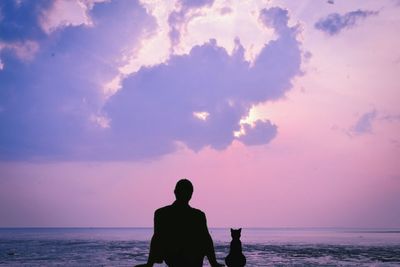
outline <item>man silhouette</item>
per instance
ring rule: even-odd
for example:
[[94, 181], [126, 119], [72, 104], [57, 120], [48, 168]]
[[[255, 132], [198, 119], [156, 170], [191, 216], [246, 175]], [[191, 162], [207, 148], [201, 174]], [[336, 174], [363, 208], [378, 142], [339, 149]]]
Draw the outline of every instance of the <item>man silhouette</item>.
[[169, 267], [199, 267], [203, 266], [203, 260], [206, 255], [212, 267], [225, 266], [217, 262], [212, 239], [208, 231], [205, 214], [201, 211], [193, 208], [189, 206], [189, 202], [192, 196], [193, 190], [193, 185], [188, 179], [182, 179], [177, 182], [174, 192], [176, 200], [173, 204], [156, 210], [154, 217], [154, 234], [151, 240], [149, 258], [146, 264], [136, 266], [152, 266], [156, 263], [162, 263], [164, 260]]

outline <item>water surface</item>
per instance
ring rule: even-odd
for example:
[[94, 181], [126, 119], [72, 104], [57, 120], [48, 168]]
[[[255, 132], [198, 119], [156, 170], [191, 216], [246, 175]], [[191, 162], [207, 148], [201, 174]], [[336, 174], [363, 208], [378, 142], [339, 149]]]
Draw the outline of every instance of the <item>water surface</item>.
[[[400, 266], [400, 229], [369, 229], [305, 228], [253, 228], [242, 230], [243, 252], [247, 258], [247, 266], [382, 266]], [[0, 232], [0, 266], [132, 266], [146, 261], [148, 255], [149, 243], [152, 233], [152, 228], [29, 228], [7, 229], [2, 228]], [[221, 262], [229, 252], [230, 233], [228, 228], [209, 229], [215, 242], [217, 255]], [[206, 259], [204, 267], [209, 265]]]

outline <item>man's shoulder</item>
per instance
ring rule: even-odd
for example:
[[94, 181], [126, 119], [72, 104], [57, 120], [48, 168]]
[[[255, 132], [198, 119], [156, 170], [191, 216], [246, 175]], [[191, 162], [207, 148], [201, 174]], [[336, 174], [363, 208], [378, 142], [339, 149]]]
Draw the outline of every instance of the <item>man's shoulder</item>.
[[[174, 205], [169, 205], [162, 207], [156, 210], [155, 213], [156, 215], [160, 215], [163, 214], [168, 213], [174, 210]], [[198, 209], [191, 207], [188, 209], [190, 210], [192, 214], [194, 214], [198, 216], [205, 217], [205, 213], [199, 209]]]
[[205, 216], [205, 213], [199, 209], [193, 208], [191, 207], [192, 212], [195, 213], [200, 216]]
[[172, 207], [172, 205], [168, 205], [157, 209], [155, 212], [155, 214], [160, 214], [170, 211]]

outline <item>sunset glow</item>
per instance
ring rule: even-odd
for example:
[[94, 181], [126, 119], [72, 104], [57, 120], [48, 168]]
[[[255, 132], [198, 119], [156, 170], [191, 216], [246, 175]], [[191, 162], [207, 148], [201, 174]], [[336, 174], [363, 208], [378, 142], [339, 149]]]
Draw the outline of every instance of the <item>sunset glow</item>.
[[400, 2], [393, 0], [316, 1], [262, 0], [247, 1], [235, 0], [159, 0], [0, 1], [0, 227], [39, 226], [152, 226], [154, 209], [174, 201], [173, 189], [176, 181], [185, 177], [192, 181], [195, 188], [191, 205], [206, 211], [209, 226], [224, 227], [400, 227], [400, 15]]

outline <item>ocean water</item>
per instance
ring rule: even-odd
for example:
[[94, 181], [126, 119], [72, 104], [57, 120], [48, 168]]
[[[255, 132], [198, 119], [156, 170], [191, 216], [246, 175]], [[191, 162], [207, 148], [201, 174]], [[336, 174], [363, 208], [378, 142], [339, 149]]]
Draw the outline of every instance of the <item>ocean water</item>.
[[[262, 229], [242, 229], [242, 236], [243, 252], [247, 259], [247, 266], [394, 266], [400, 266], [400, 229], [298, 229], [264, 228]], [[9, 229], [0, 229], [0, 266], [132, 266], [146, 261], [148, 255], [149, 243], [152, 233], [152, 228], [31, 228]], [[215, 244], [217, 256], [221, 263], [229, 251], [230, 233], [229, 229], [209, 229]], [[203, 266], [209, 266], [206, 259]], [[166, 266], [161, 263], [157, 266]]]

